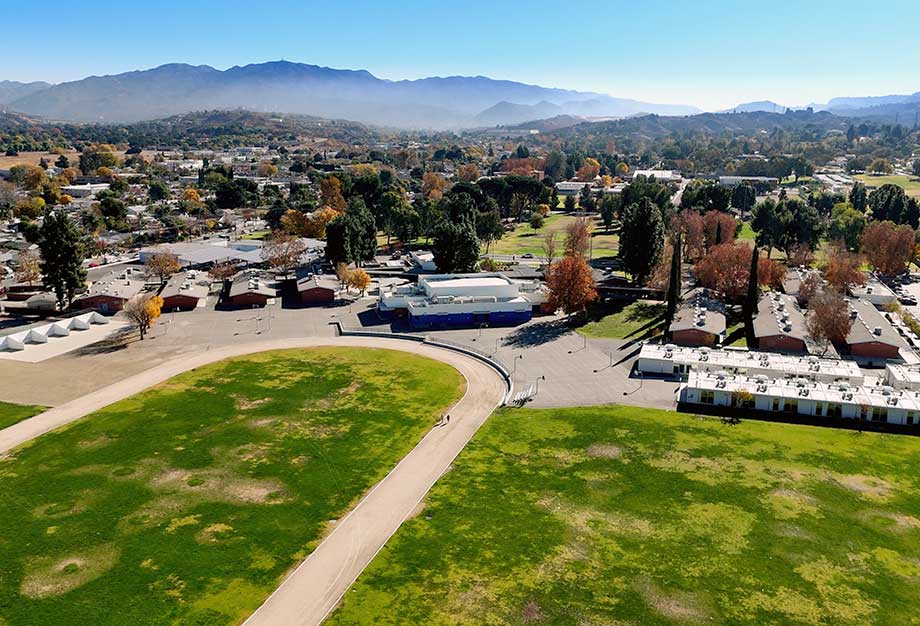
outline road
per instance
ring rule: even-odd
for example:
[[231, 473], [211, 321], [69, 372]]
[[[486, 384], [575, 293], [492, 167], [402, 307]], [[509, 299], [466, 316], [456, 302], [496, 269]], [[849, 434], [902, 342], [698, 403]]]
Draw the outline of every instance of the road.
[[59, 406], [0, 431], [0, 455], [54, 429], [73, 422], [112, 403], [133, 395], [183, 372], [228, 358], [266, 350], [323, 346], [355, 346], [401, 350], [440, 360], [456, 368], [467, 380], [466, 394], [449, 411], [451, 420], [446, 426], [433, 428], [383, 480], [373, 487], [357, 506], [337, 523], [333, 530], [299, 567], [295, 569], [255, 613], [244, 623], [248, 626], [307, 626], [320, 624], [333, 609], [350, 586], [417, 506], [504, 397], [506, 390], [504, 381], [497, 372], [483, 362], [458, 352], [398, 339], [358, 337], [309, 337], [236, 344], [172, 360]]

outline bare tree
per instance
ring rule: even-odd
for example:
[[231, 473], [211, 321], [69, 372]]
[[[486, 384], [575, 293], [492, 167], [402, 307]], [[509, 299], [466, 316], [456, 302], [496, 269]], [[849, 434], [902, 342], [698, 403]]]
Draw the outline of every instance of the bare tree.
[[557, 231], [553, 230], [548, 230], [543, 236], [542, 247], [547, 267], [551, 266], [557, 256]]
[[229, 261], [216, 263], [211, 267], [208, 273], [212, 280], [217, 281], [222, 281], [233, 277], [238, 271], [237, 265]]
[[809, 312], [806, 318], [806, 329], [814, 341], [826, 350], [829, 343], [841, 343], [845, 341], [853, 322], [845, 299], [838, 293], [829, 288], [810, 299], [809, 306]]
[[40, 267], [40, 255], [34, 251], [27, 250], [20, 252], [17, 256], [17, 269], [15, 273], [15, 278], [17, 282], [26, 282], [31, 286], [33, 282], [39, 280], [41, 276]]
[[174, 254], [165, 252], [151, 255], [145, 262], [145, 268], [148, 276], [157, 276], [162, 284], [164, 284], [168, 278], [180, 270], [181, 266], [178, 257]]
[[568, 224], [566, 228], [564, 247], [565, 256], [585, 256], [588, 250], [591, 233], [590, 221], [586, 218], [582, 217], [576, 219]]
[[268, 242], [262, 247], [261, 257], [273, 268], [286, 273], [298, 266], [306, 249], [304, 242], [299, 238], [291, 236], [282, 232], [276, 232]]

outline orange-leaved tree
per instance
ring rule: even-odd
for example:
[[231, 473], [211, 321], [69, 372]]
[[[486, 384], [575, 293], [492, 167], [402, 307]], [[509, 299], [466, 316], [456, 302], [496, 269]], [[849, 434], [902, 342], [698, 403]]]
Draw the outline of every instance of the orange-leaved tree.
[[143, 340], [147, 332], [156, 319], [160, 317], [163, 304], [163, 300], [159, 295], [145, 294], [138, 294], [125, 304], [124, 311], [128, 318], [138, 326], [141, 339]]
[[583, 256], [575, 254], [567, 256], [552, 265], [547, 272], [546, 281], [549, 292], [549, 303], [551, 308], [555, 310], [562, 309], [568, 316], [586, 310], [587, 306], [597, 298], [597, 292], [591, 269]]

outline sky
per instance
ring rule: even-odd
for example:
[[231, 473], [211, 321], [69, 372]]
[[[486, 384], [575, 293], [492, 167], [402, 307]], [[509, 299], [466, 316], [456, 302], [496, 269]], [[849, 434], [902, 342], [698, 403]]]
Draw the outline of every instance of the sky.
[[707, 110], [725, 109], [742, 102], [769, 99], [792, 107], [836, 97], [920, 92], [920, 0], [853, 1], [780, 0], [770, 3], [747, 0], [600, 0], [423, 2], [419, 0], [247, 1], [94, 1], [72, 0], [57, 9], [47, 3], [1, 0], [0, 79], [59, 82], [153, 67], [174, 61], [221, 68], [280, 59], [346, 69], [366, 69], [380, 78], [395, 79], [456, 75], [477, 75], [663, 103], [691, 104]]

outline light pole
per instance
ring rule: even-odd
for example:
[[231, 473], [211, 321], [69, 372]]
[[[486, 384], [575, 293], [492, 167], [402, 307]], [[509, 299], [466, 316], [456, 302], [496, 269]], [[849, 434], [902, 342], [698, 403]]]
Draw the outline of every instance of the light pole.
[[604, 369], [612, 368], [613, 366], [613, 352], [611, 351], [612, 352], [608, 352], [609, 360], [608, 366], [604, 367], [605, 368], [593, 369], [594, 373], [598, 373]]
[[[583, 334], [582, 333], [583, 345], [579, 350], [586, 350], [587, 344], [587, 336]], [[577, 350], [570, 350], [569, 349], [568, 354], [572, 354]]]
[[516, 369], [518, 360], [522, 360], [524, 355], [520, 354], [516, 356], [515, 356], [513, 360], [513, 364], [512, 375], [516, 372]]
[[535, 384], [535, 390], [534, 395], [537, 395], [539, 392], [539, 384], [540, 380], [544, 380], [545, 382], [545, 375], [542, 375], [536, 379]]
[[492, 356], [496, 355], [499, 348], [499, 345], [502, 340], [501, 336], [495, 340], [495, 346], [492, 355]]
[[625, 391], [623, 392], [623, 396], [631, 395], [631, 394], [641, 390], [644, 382], [644, 378], [642, 378], [641, 373], [642, 372], [637, 372], [638, 377], [639, 375], [640, 381], [639, 386], [635, 389], [631, 391], [627, 392]]
[[482, 337], [482, 332], [484, 327], [488, 327], [487, 323], [484, 322], [479, 324], [478, 333], [477, 337], [472, 338], [472, 341], [478, 341], [476, 340]]

